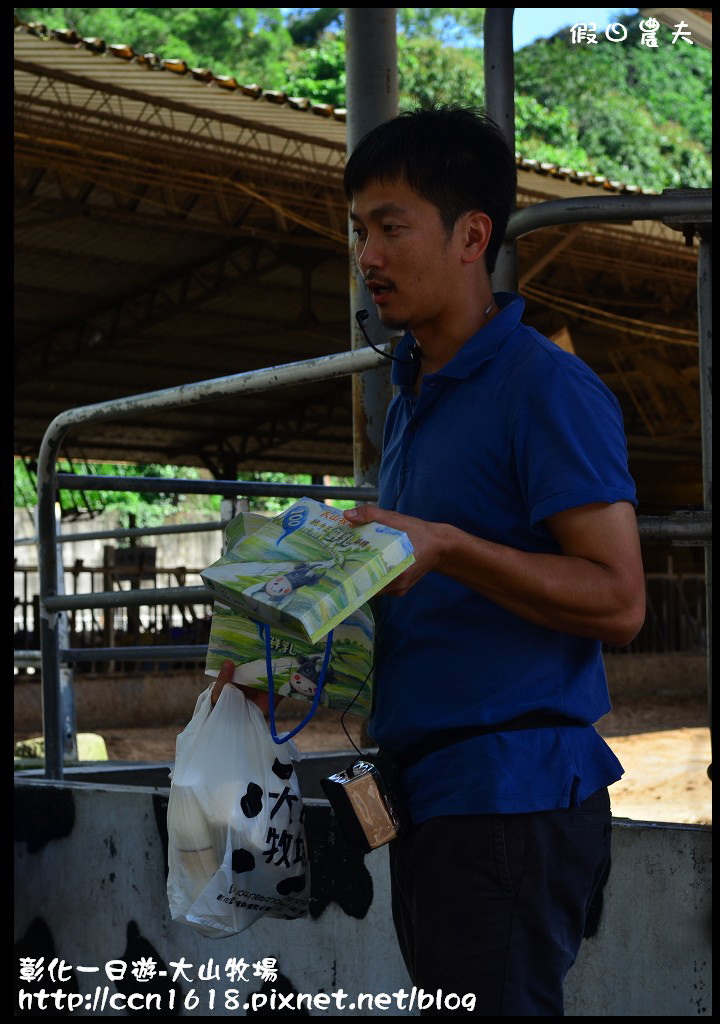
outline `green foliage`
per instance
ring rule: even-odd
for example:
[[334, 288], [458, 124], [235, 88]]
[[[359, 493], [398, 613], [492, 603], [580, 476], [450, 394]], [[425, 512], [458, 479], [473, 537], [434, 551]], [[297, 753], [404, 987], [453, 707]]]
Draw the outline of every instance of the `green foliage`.
[[151, 52], [165, 59], [183, 59], [193, 67], [208, 67], [217, 73], [237, 76], [244, 82], [258, 81], [266, 88], [278, 88], [283, 84], [285, 73], [285, 55], [293, 43], [279, 8], [240, 9], [208, 8], [137, 8], [113, 9], [60, 8], [16, 8], [20, 20], [42, 22], [48, 29], [73, 28], [84, 37], [97, 36], [109, 43], [127, 43], [140, 53]]
[[525, 157], [578, 169], [590, 169], [591, 163], [586, 150], [578, 141], [576, 124], [571, 118], [569, 108], [562, 104], [550, 110], [533, 97], [523, 94], [516, 96], [515, 112], [517, 145]]
[[[660, 29], [657, 50], [640, 45], [639, 17], [624, 19], [629, 33], [625, 43], [611, 43], [602, 36], [596, 46], [573, 45], [567, 32], [526, 47], [516, 54], [516, 102], [517, 148], [524, 156], [602, 175], [648, 188], [707, 187], [711, 184], [711, 56], [708, 50], [682, 43], [670, 44], [672, 29]], [[398, 64], [401, 110], [437, 102], [484, 103], [484, 76], [481, 50], [471, 43], [482, 35], [483, 9], [398, 9]], [[325, 32], [312, 47], [295, 49], [288, 64], [288, 91], [338, 105], [345, 105], [344, 41], [338, 18], [332, 33]]]
[[[398, 34], [407, 38], [435, 38], [443, 45], [454, 47], [481, 45], [485, 9], [397, 8]], [[323, 34], [335, 35], [342, 34], [344, 27], [344, 8], [293, 8], [284, 9], [286, 24], [295, 45], [299, 47], [313, 47], [318, 45]]]
[[[100, 480], [98, 489], [79, 491], [65, 489], [60, 492], [59, 501], [62, 512], [97, 512], [105, 509], [118, 511], [120, 527], [149, 527], [162, 525], [168, 517], [182, 510], [186, 519], [213, 513], [220, 517], [221, 499], [220, 495], [170, 494], [143, 492], [103, 490]], [[151, 463], [139, 465], [104, 463], [89, 463], [59, 459], [58, 472], [85, 475], [134, 478], [143, 477], [192, 480], [202, 479], [203, 475], [196, 467], [182, 467]], [[14, 461], [14, 508], [19, 509], [33, 509], [37, 503], [37, 489], [33, 463], [16, 457]], [[310, 474], [285, 474], [277, 472], [250, 472], [242, 475], [242, 480], [269, 483], [309, 485], [314, 481]], [[275, 515], [282, 513], [296, 498], [267, 496], [249, 498], [249, 509]], [[331, 486], [352, 486], [354, 482], [350, 477], [328, 477]], [[332, 499], [332, 504], [340, 509], [352, 507], [357, 503], [351, 500]]]
[[[682, 42], [671, 44], [672, 29], [660, 27], [657, 49], [640, 44], [639, 16], [620, 19], [629, 30], [625, 42], [611, 43], [600, 34], [597, 45], [572, 44], [567, 31], [519, 50], [515, 57], [518, 113], [518, 148], [525, 156], [553, 161], [649, 188], [708, 187], [711, 183], [710, 139], [711, 135], [711, 52]], [[564, 133], [560, 120], [566, 118]]]
[[[168, 517], [182, 510], [186, 516], [192, 518], [194, 514], [215, 511], [219, 516], [220, 506], [220, 497], [211, 495], [191, 495], [125, 491], [121, 492], [112, 492], [99, 490], [99, 494], [104, 507], [118, 512], [120, 526], [124, 528], [133, 525], [137, 527], [149, 527], [162, 525]], [[98, 475], [133, 477], [157, 477], [167, 479], [201, 479], [202, 475], [197, 468], [173, 466], [151, 463], [142, 465], [131, 465], [97, 464], [93, 471]]]
[[[311, 474], [285, 474], [277, 472], [268, 471], [264, 472], [243, 473], [242, 479], [246, 481], [287, 484], [310, 485], [313, 481]], [[273, 515], [278, 515], [290, 506], [297, 498], [277, 497], [254, 497], [249, 499], [249, 506], [251, 511], [261, 511]], [[354, 486], [354, 480], [349, 477], [328, 477], [328, 483], [333, 486]], [[350, 500], [332, 499], [332, 504], [339, 509], [352, 508], [357, 502]]]
[[398, 22], [399, 36], [409, 40], [414, 39], [436, 40], [443, 46], [454, 48], [480, 46], [482, 40], [485, 9], [407, 8], [398, 8]]
[[282, 87], [291, 95], [305, 97], [317, 102], [329, 103], [338, 106], [344, 106], [346, 101], [345, 49], [343, 37], [335, 35], [326, 35], [315, 45], [302, 49], [297, 48], [289, 54], [285, 69], [285, 80]]
[[483, 69], [481, 60], [470, 52], [444, 45], [437, 38], [413, 35], [409, 37], [398, 36], [398, 73], [401, 110], [427, 106], [434, 103], [462, 102], [471, 105], [482, 105], [484, 101]]
[[14, 509], [30, 509], [34, 507], [37, 502], [37, 490], [34, 476], [21, 458], [14, 458]]
[[[59, 502], [62, 514], [99, 512], [105, 509], [118, 511], [121, 526], [151, 527], [159, 525], [181, 508], [189, 514], [197, 513], [220, 512], [220, 496], [170, 494], [143, 492], [103, 490], [101, 486], [96, 490], [89, 488], [83, 491], [64, 489], [60, 491]], [[59, 459], [57, 467], [59, 473], [133, 478], [144, 477], [157, 477], [167, 479], [202, 479], [198, 468], [171, 466], [153, 463], [138, 465], [103, 463], [89, 463]], [[27, 464], [17, 457], [14, 461], [14, 507], [31, 509], [37, 504], [37, 490], [33, 463]]]
[[324, 32], [334, 26], [338, 27], [343, 19], [343, 8], [322, 8], [318, 9], [306, 8], [297, 8], [295, 9], [285, 9], [286, 19], [286, 26], [296, 47], [312, 47], [317, 46]]

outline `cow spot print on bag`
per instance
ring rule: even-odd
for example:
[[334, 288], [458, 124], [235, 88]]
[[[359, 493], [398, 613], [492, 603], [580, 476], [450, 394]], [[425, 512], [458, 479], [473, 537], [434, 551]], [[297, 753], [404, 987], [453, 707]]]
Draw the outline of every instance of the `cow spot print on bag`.
[[248, 784], [246, 795], [242, 797], [240, 802], [242, 810], [246, 817], [251, 818], [256, 817], [262, 809], [262, 805], [263, 789], [258, 785], [252, 782]]
[[277, 884], [276, 891], [281, 895], [288, 895], [294, 892], [303, 893], [306, 883], [306, 876], [304, 873], [294, 878], [290, 877], [283, 880]]
[[248, 849], [239, 848], [232, 851], [231, 868], [234, 873], [240, 873], [249, 871], [254, 869], [256, 863], [254, 855]]
[[286, 764], [276, 758], [272, 766], [272, 771], [276, 776], [282, 780], [286, 780], [290, 778], [293, 772], [293, 767], [292, 763]]

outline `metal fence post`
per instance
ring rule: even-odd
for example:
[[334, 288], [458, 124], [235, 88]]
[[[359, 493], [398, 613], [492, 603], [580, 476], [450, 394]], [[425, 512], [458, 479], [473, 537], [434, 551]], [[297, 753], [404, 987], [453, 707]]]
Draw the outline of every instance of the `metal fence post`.
[[[486, 112], [500, 127], [512, 152], [516, 152], [516, 136], [514, 94], [513, 8], [486, 8], [484, 29], [484, 79]], [[517, 244], [515, 240], [506, 238], [500, 247], [492, 279], [493, 291], [518, 291], [518, 277]]]
[[[398, 82], [395, 8], [346, 8], [346, 32], [347, 116], [347, 151], [349, 155], [359, 140], [372, 128], [398, 113]], [[391, 395], [389, 365], [352, 376], [354, 471], [356, 485], [376, 485], [378, 479], [385, 414]], [[380, 325], [372, 301], [354, 257], [354, 238], [351, 231], [349, 259], [350, 287], [350, 325], [352, 349], [367, 348], [366, 343], [355, 319], [355, 313], [364, 307], [371, 314], [367, 329], [378, 344], [390, 341], [391, 333]]]
[[[699, 227], [698, 296], [699, 344], [699, 368], [704, 510], [711, 515], [712, 505], [712, 225]], [[708, 699], [709, 720], [712, 724], [712, 545], [708, 544], [705, 549], [706, 609], [707, 633]]]
[[53, 779], [63, 779], [63, 752], [60, 653], [61, 644], [60, 629], [60, 614], [45, 607], [46, 598], [57, 596], [58, 572], [58, 551], [55, 506], [56, 484], [56, 465], [62, 434], [50, 437], [45, 434], [38, 460], [38, 506], [37, 515], [39, 594], [39, 631], [41, 655], [41, 675], [46, 777]]
[[[59, 671], [59, 699], [62, 755], [63, 759], [77, 760], [78, 756], [76, 715], [73, 682], [73, 670], [71, 666], [61, 664]], [[65, 595], [64, 565], [61, 551], [59, 547], [61, 528], [60, 505], [55, 503], [57, 552], [57, 595]], [[60, 611], [57, 620], [57, 636], [60, 649], [70, 648], [70, 636], [67, 611]]]

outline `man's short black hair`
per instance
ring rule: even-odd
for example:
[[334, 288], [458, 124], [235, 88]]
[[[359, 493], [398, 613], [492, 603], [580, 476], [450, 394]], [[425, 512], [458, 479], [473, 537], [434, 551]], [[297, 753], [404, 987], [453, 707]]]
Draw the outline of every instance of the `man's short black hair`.
[[348, 201], [371, 181], [391, 182], [403, 180], [422, 197], [437, 206], [446, 230], [451, 233], [458, 217], [469, 210], [478, 209], [487, 214], [492, 222], [492, 234], [486, 253], [487, 272], [493, 273], [497, 256], [515, 200], [517, 181], [516, 159], [497, 124], [477, 108], [450, 105], [405, 112], [373, 128], [357, 144], [346, 165], [344, 176], [344, 187]]

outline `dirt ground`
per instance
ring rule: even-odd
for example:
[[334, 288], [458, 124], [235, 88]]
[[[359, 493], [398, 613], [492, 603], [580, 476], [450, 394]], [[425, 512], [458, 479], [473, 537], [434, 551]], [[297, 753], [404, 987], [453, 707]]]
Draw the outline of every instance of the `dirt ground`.
[[[599, 723], [598, 728], [625, 767], [625, 776], [610, 788], [614, 817], [678, 823], [711, 824], [711, 785], [707, 770], [712, 760], [706, 699], [694, 697], [659, 697], [615, 700], [614, 710]], [[97, 730], [104, 738], [110, 761], [166, 762], [174, 760], [176, 737], [185, 723], [161, 727]], [[315, 717], [294, 739], [300, 751], [351, 750], [351, 744], [344, 733], [339, 714], [320, 708]], [[345, 724], [354, 742], [361, 747], [361, 719], [346, 714]], [[290, 730], [299, 720], [284, 718], [278, 721], [278, 729]], [[27, 738], [27, 734], [16, 734], [15, 740]]]

